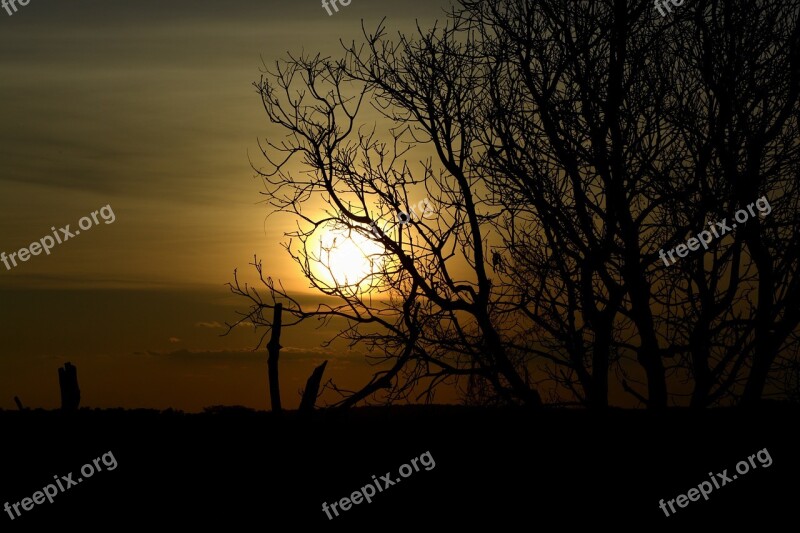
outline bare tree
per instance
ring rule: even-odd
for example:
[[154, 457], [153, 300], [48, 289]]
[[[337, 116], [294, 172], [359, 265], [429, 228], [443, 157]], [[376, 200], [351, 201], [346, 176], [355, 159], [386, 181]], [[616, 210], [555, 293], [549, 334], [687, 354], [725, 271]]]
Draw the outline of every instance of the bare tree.
[[[235, 279], [230, 289], [251, 301], [241, 320], [269, 327], [264, 314], [280, 300], [293, 319], [343, 320], [346, 325], [334, 338], [366, 346], [380, 366], [363, 390], [344, 391], [340, 406], [349, 406], [380, 393], [386, 402], [410, 397], [431, 400], [439, 383], [458, 385], [470, 401], [539, 405], [545, 389], [551, 402], [606, 407], [612, 385], [654, 409], [680, 399], [688, 383], [690, 403], [699, 407], [725, 401], [756, 401], [787, 356], [798, 326], [797, 215], [799, 35], [797, 9], [782, 0], [756, 2], [700, 0], [662, 18], [651, 4], [614, 0], [563, 2], [552, 0], [460, 1], [442, 24], [391, 40], [382, 24], [359, 44], [346, 44], [341, 58], [292, 56], [268, 70], [257, 85], [268, 118], [287, 134], [263, 146], [265, 193], [274, 211], [291, 213], [299, 220], [285, 247], [311, 285], [341, 303], [306, 309], [254, 264], [269, 297]], [[672, 248], [766, 194], [775, 207], [768, 217], [754, 215], [742, 229], [675, 263], [667, 265], [658, 251]], [[368, 240], [379, 247], [368, 255], [374, 267], [358, 279], [337, 279], [329, 261], [335, 244], [319, 245], [319, 234], [334, 229], [343, 239]], [[423, 195], [437, 211], [434, 219], [400, 216]], [[378, 111], [379, 120], [365, 118], [367, 111]], [[316, 202], [325, 206], [316, 212], [306, 207]]]
[[[240, 318], [261, 325], [269, 325], [262, 312], [273, 307], [276, 298], [283, 300], [285, 310], [298, 320], [343, 318], [348, 324], [336, 337], [367, 345], [380, 362], [392, 362], [391, 368], [379, 370], [363, 390], [347, 396], [340, 405], [350, 405], [384, 389], [388, 401], [407, 397], [418, 384], [426, 385], [416, 396], [431, 399], [436, 385], [461, 376], [477, 375], [491, 382], [494, 392], [509, 402], [537, 405], [541, 402], [520, 361], [507, 348], [502, 328], [492, 317], [492, 284], [486, 258], [486, 230], [490, 216], [482, 212], [473, 190], [477, 179], [471, 173], [469, 156], [475, 133], [453, 123], [450, 115], [436, 111], [436, 106], [451, 106], [459, 116], [468, 117], [475, 100], [462, 91], [474, 84], [465, 54], [460, 60], [465, 68], [448, 67], [454, 78], [445, 80], [436, 68], [418, 72], [397, 84], [392, 94], [373, 81], [389, 73], [384, 62], [411, 64], [427, 54], [436, 57], [457, 33], [452, 29], [442, 38], [424, 34], [419, 42], [402, 39], [398, 47], [377, 49], [384, 30], [369, 37], [371, 56], [365, 61], [353, 50], [340, 62], [321, 57], [288, 59], [257, 84], [269, 119], [289, 132], [285, 141], [271, 142], [262, 152], [271, 168], [259, 171], [265, 180], [269, 202], [278, 211], [292, 212], [306, 226], [288, 235], [300, 245], [286, 247], [305, 276], [322, 293], [340, 298], [342, 305], [306, 309], [270, 279], [262, 279], [272, 299], [266, 302], [256, 289], [233, 282], [231, 290], [251, 300], [251, 310]], [[331, 228], [345, 231], [345, 239], [354, 233], [381, 244], [381, 252], [371, 257], [375, 268], [362, 279], [347, 282], [326, 280], [320, 273], [330, 249], [315, 250], [315, 233]], [[416, 219], [388, 228], [385, 223], [412, 203], [414, 187], [426, 194], [439, 213], [435, 221]], [[354, 125], [366, 97], [392, 122], [384, 137]], [[435, 144], [440, 166], [427, 159], [415, 172], [404, 158], [417, 144]], [[398, 106], [398, 99], [431, 99], [430, 116], [416, 116]], [[302, 203], [313, 197], [324, 201], [328, 208], [315, 217], [302, 210]], [[290, 161], [301, 157], [305, 176], [300, 180], [287, 169]], [[373, 232], [375, 223], [385, 231]], [[377, 299], [376, 288], [385, 298]]]
[[[694, 382], [692, 404], [699, 407], [719, 402], [753, 403], [762, 396], [769, 373], [778, 379], [776, 363], [780, 353], [791, 353], [798, 322], [798, 207], [800, 197], [796, 177], [800, 156], [798, 141], [798, 98], [800, 94], [800, 27], [796, 3], [780, 1], [730, 2], [703, 1], [695, 3], [678, 18], [669, 50], [674, 59], [675, 94], [667, 118], [687, 149], [687, 173], [693, 173], [696, 186], [674, 206], [684, 212], [694, 234], [707, 224], [726, 220], [736, 232], [711, 243], [709, 253], [685, 259], [672, 273], [668, 296], [674, 346], [681, 346], [681, 362]], [[765, 198], [770, 210], [746, 211], [760, 198]], [[734, 214], [741, 210], [748, 215], [745, 223]]]
[[[707, 405], [736, 393], [735, 383], [745, 380], [757, 399], [778, 353], [798, 326], [794, 310], [797, 254], [779, 252], [780, 242], [796, 242], [796, 185], [791, 170], [797, 166], [798, 10], [788, 2], [697, 2], [672, 20], [658, 17], [649, 5], [611, 2], [469, 2], [453, 15], [469, 20], [481, 34], [496, 67], [487, 78], [493, 100], [487, 119], [488, 166], [495, 174], [488, 182], [510, 214], [498, 228], [513, 259], [508, 278], [530, 280], [519, 301], [538, 327], [528, 341], [550, 345], [554, 379], [591, 405], [606, 405], [608, 364], [615, 364], [624, 389], [654, 408], [667, 405], [667, 375], [694, 379], [693, 405]], [[702, 254], [666, 268], [655, 252], [662, 247], [669, 250], [713, 223], [749, 205], [768, 192], [786, 202], [769, 219], [756, 215], [733, 240], [713, 243], [709, 257]], [[628, 353], [634, 352], [648, 383], [646, 395], [628, 384]]]
[[[663, 185], [681, 155], [665, 143], [660, 102], [670, 83], [659, 71], [665, 29], [654, 18], [648, 7], [621, 2], [503, 2], [499, 3], [465, 2], [466, 10], [457, 14], [474, 23], [493, 58], [491, 74], [487, 78], [493, 102], [486, 118], [487, 169], [489, 188], [508, 214], [497, 229], [504, 235], [504, 248], [512, 259], [507, 280], [524, 279], [516, 308], [537, 325], [538, 339], [528, 335], [529, 347], [548, 346], [551, 377], [586, 404], [599, 407], [608, 405], [609, 372], [614, 365], [622, 374], [622, 387], [652, 408], [667, 404], [665, 357], [670, 354], [669, 346], [661, 346], [652, 295], [659, 282], [657, 244], [671, 239], [670, 230], [657, 222], [662, 210], [677, 193]], [[645, 377], [647, 391], [640, 393], [628, 384], [632, 357]]]

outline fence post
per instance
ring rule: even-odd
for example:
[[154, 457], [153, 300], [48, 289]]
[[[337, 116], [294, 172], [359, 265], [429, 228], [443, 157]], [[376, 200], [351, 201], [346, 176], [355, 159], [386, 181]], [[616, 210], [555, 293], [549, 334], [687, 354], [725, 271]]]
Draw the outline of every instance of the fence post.
[[14, 400], [16, 404], [19, 411], [25, 411], [26, 409], [22, 403], [18, 396], [14, 396]]
[[78, 385], [77, 368], [68, 361], [63, 368], [58, 369], [60, 389], [61, 393], [61, 409], [64, 411], [74, 411], [78, 409], [80, 402], [80, 390]]

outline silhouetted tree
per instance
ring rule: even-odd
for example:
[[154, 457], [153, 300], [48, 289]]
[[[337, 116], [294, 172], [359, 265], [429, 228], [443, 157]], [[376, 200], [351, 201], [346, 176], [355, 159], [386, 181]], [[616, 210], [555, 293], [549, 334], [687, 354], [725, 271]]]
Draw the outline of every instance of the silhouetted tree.
[[[541, 389], [553, 400], [605, 408], [613, 385], [655, 409], [688, 395], [692, 405], [756, 401], [793, 356], [800, 310], [798, 244], [800, 33], [797, 6], [787, 1], [697, 0], [662, 17], [650, 2], [529, 0], [459, 1], [444, 25], [389, 39], [382, 24], [359, 45], [346, 45], [342, 59], [291, 56], [266, 72], [257, 86], [268, 118], [287, 134], [261, 148], [268, 166], [260, 170], [272, 208], [296, 215], [301, 224], [286, 247], [312, 286], [342, 303], [305, 309], [254, 263], [270, 299], [235, 279], [230, 288], [252, 304], [241, 320], [269, 326], [263, 314], [281, 300], [294, 319], [346, 320], [339, 337], [366, 346], [386, 364], [361, 391], [347, 391], [340, 405], [351, 405], [381, 391], [387, 401], [406, 397], [424, 383], [420, 396], [430, 400], [438, 383], [457, 383], [472, 400], [539, 405]], [[373, 271], [360, 280], [332, 283], [320, 275], [326, 249], [315, 252], [314, 235], [333, 226], [379, 243]], [[766, 195], [773, 212], [751, 216], [738, 230], [667, 266], [660, 255]], [[422, 194], [429, 198], [437, 216], [385, 224]], [[327, 206], [316, 215], [302, 206], [311, 198]], [[378, 120], [363, 117], [366, 100], [381, 114]]]
[[695, 228], [727, 217], [729, 224], [736, 224], [733, 214], [766, 195], [772, 212], [753, 215], [743, 224], [740, 220], [733, 236], [713, 242], [711, 254], [690, 258], [673, 277], [674, 305], [681, 308], [675, 318], [690, 317], [685, 331], [686, 347], [684, 362], [695, 382], [692, 402], [699, 407], [728, 397], [750, 405], [760, 398], [780, 354], [794, 353], [800, 311], [798, 210], [800, 197], [796, 175], [800, 164], [798, 100], [800, 96], [800, 9], [795, 1], [722, 2], [700, 1], [679, 18], [670, 52], [675, 58], [675, 72], [688, 74], [676, 76], [676, 100], [669, 117], [688, 149], [687, 169], [698, 183], [682, 206]]

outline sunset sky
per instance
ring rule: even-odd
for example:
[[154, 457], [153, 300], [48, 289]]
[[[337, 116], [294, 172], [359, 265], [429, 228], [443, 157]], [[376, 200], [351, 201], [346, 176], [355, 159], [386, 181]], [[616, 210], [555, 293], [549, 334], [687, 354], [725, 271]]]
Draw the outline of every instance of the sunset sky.
[[[208, 1], [33, 0], [10, 17], [0, 9], [0, 249], [8, 255], [68, 224], [75, 230], [79, 219], [109, 204], [116, 218], [112, 224], [101, 224], [9, 270], [0, 263], [0, 408], [13, 410], [15, 394], [29, 407], [59, 407], [57, 368], [68, 360], [77, 365], [84, 407], [172, 407], [192, 412], [217, 403], [267, 409], [266, 352], [252, 352], [258, 337], [251, 328], [241, 328], [228, 338], [219, 336], [247, 303], [230, 295], [226, 286], [236, 268], [249, 280], [254, 253], [264, 260], [266, 274], [280, 279], [301, 301], [319, 302], [279, 244], [295, 222], [286, 216], [270, 217], [259, 193], [263, 188], [248, 161], [259, 162], [258, 140], [274, 135], [252, 83], [260, 78], [260, 68], [291, 52], [341, 54], [340, 40], [360, 40], [362, 19], [370, 30], [385, 16], [389, 30], [411, 30], [416, 19], [424, 26], [441, 16], [447, 1], [371, 2], [356, 0], [330, 17], [317, 0], [291, 2], [236, 0], [230, 2]], [[295, 407], [310, 371], [324, 359], [331, 359], [326, 374], [342, 386], [357, 387], [370, 371], [359, 352], [323, 351], [319, 345], [333, 333], [311, 325], [284, 331], [281, 372], [284, 406]]]

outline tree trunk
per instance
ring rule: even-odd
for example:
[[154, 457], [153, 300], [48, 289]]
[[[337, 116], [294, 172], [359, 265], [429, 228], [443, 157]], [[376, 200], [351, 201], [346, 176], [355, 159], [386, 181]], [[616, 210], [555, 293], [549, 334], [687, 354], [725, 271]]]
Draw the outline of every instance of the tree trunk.
[[282, 304], [278, 302], [274, 309], [271, 338], [267, 346], [269, 354], [268, 359], [268, 376], [270, 393], [271, 407], [273, 412], [281, 412], [281, 404], [279, 386], [278, 363], [279, 353], [281, 348], [280, 343]]

